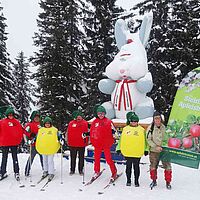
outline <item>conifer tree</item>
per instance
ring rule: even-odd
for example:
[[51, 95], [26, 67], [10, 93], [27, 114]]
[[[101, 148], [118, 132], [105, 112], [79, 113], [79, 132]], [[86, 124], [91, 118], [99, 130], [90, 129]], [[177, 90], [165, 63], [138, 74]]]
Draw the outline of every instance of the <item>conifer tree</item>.
[[124, 11], [122, 8], [118, 8], [115, 4], [117, 0], [101, 0], [97, 1], [93, 0], [89, 0], [90, 4], [90, 8], [91, 12], [88, 12], [88, 17], [85, 18], [84, 28], [87, 36], [87, 40], [85, 41], [87, 56], [86, 60], [87, 70], [87, 83], [86, 81], [87, 86], [88, 100], [84, 102], [91, 102], [85, 105], [84, 106], [89, 117], [91, 117], [93, 112], [93, 108], [95, 104], [102, 103], [108, 100], [109, 96], [101, 93], [98, 88], [98, 81], [104, 78], [103, 73], [107, 65], [112, 61], [115, 54], [116, 54], [117, 50], [116, 44], [114, 40], [114, 24], [118, 17], [120, 12]]
[[56, 125], [60, 128], [65, 122], [70, 120], [72, 112], [80, 105], [82, 105], [81, 98], [85, 95], [83, 77], [82, 73], [84, 66], [83, 47], [82, 42], [83, 34], [80, 25], [79, 17], [82, 11], [82, 2], [80, 1], [68, 0], [70, 1], [62, 0], [41, 0], [40, 6], [43, 11], [39, 14], [39, 18], [38, 22], [39, 32], [35, 34], [34, 43], [40, 50], [34, 54], [33, 63], [38, 67], [38, 71], [34, 76], [38, 82], [39, 104], [41, 110], [43, 114], [52, 116]]
[[28, 121], [28, 119], [30, 108], [30, 104], [33, 103], [31, 96], [34, 90], [33, 86], [30, 82], [30, 72], [28, 68], [29, 67], [29, 63], [27, 62], [23, 52], [21, 51], [18, 55], [16, 59], [17, 62], [14, 66], [13, 74], [15, 78], [14, 82], [15, 88], [15, 99], [13, 103], [14, 106], [19, 115], [19, 118], [22, 124]]
[[11, 105], [12, 105], [11, 102], [14, 98], [13, 83], [13, 78], [12, 73], [11, 62], [9, 58], [9, 54], [8, 54], [6, 46], [7, 34], [5, 30], [6, 26], [5, 22], [6, 18], [4, 16], [2, 12], [3, 7], [0, 7], [0, 106]]
[[187, 1], [181, 0], [147, 0], [137, 5], [133, 9], [139, 9], [141, 15], [149, 11], [153, 11], [154, 16], [153, 23], [153, 27], [151, 32], [151, 36], [147, 50], [149, 65], [149, 69], [153, 76], [154, 88], [149, 94], [154, 101], [155, 109], [165, 114], [166, 120], [168, 118], [178, 85], [183, 77], [191, 70], [199, 66], [200, 59], [199, 48], [200, 50], [199, 29], [198, 25], [200, 20], [198, 8], [200, 3], [196, 0]]

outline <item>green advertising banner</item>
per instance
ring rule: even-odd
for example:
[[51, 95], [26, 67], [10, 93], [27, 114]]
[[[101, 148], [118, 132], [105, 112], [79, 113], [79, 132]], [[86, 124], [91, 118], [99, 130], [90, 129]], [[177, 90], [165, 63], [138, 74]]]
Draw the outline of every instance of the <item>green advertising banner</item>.
[[168, 122], [166, 131], [169, 137], [168, 143], [168, 147], [165, 148], [161, 156], [161, 160], [170, 160], [170, 162], [193, 168], [199, 168], [200, 154], [200, 67], [193, 70], [187, 74], [185, 78], [181, 82], [176, 94]]
[[200, 154], [198, 153], [193, 152], [180, 149], [176, 149], [167, 147], [163, 147], [163, 150], [160, 155], [160, 159], [164, 161], [173, 163], [188, 167], [198, 169], [199, 167]]

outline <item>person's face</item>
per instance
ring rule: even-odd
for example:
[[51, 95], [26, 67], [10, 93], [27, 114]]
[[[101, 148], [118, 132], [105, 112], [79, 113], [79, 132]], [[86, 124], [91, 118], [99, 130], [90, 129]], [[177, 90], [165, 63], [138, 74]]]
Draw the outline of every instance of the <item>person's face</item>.
[[160, 116], [156, 116], [155, 118], [154, 116], [154, 124], [159, 127], [161, 124], [161, 117]]
[[38, 116], [37, 114], [34, 118], [34, 122], [39, 122], [40, 120], [39, 114]]
[[134, 127], [138, 126], [138, 122], [137, 121], [133, 121], [129, 123], [131, 124], [130, 125]]
[[79, 121], [81, 121], [83, 119], [82, 116], [77, 116], [76, 120]]
[[45, 128], [50, 128], [51, 127], [51, 123], [47, 122], [44, 124]]
[[103, 119], [105, 117], [105, 113], [103, 112], [98, 112], [97, 115], [99, 119]]
[[14, 117], [12, 113], [8, 114], [8, 119], [13, 119]]

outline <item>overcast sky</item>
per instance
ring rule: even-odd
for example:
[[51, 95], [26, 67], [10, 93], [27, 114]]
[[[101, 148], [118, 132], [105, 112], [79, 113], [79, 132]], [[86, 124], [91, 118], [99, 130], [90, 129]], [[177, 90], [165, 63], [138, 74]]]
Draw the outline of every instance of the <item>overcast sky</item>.
[[[7, 47], [11, 60], [14, 61], [20, 51], [24, 52], [26, 57], [33, 55], [33, 52], [37, 50], [36, 49], [33, 45], [33, 41], [32, 37], [34, 36], [34, 32], [37, 32], [37, 27], [36, 20], [39, 12], [41, 12], [41, 11], [38, 4], [39, 0], [0, 0], [3, 10], [4, 15], [6, 18], [7, 29], [6, 30], [8, 34]], [[128, 9], [132, 7], [138, 2], [143, 1], [141, 0], [117, 0], [117, 4], [121, 6], [126, 9]]]

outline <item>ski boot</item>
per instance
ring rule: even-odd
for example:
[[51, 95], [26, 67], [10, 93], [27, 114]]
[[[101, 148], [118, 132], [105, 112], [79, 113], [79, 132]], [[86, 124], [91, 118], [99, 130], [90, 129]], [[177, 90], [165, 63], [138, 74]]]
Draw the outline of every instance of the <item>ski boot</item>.
[[19, 181], [20, 181], [20, 178], [19, 173], [15, 173], [15, 175], [14, 175], [16, 180]]
[[170, 190], [171, 190], [172, 186], [171, 186], [170, 182], [166, 182], [166, 188]]
[[157, 186], [157, 184], [156, 180], [153, 180], [150, 185], [151, 191], [153, 188], [153, 187]]
[[8, 177], [7, 173], [3, 173], [5, 174], [0, 174], [0, 181]]
[[127, 186], [131, 186], [131, 179], [128, 179], [126, 185]]
[[49, 174], [48, 177], [48, 181], [52, 181], [52, 179], [53, 179], [55, 175], [53, 174]]
[[48, 175], [48, 171], [44, 171], [42, 177], [43, 179], [47, 177]]

